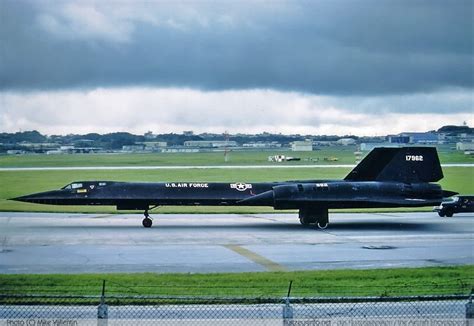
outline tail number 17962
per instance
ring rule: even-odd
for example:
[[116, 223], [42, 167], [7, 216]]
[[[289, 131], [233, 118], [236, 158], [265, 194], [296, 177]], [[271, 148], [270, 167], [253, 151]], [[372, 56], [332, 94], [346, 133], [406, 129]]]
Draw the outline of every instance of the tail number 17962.
[[406, 155], [406, 161], [423, 161], [423, 155]]

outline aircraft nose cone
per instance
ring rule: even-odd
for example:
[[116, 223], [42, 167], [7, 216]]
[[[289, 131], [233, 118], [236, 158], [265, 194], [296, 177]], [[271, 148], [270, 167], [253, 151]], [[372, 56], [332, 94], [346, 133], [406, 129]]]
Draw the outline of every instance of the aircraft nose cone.
[[8, 200], [24, 202], [30, 202], [31, 200], [31, 196], [19, 196], [21, 197], [9, 198]]
[[17, 197], [9, 199], [10, 200], [23, 202], [34, 203], [46, 204], [50, 203], [54, 200], [57, 199], [58, 194], [57, 191], [48, 191], [46, 192], [36, 193], [28, 195], [22, 196]]

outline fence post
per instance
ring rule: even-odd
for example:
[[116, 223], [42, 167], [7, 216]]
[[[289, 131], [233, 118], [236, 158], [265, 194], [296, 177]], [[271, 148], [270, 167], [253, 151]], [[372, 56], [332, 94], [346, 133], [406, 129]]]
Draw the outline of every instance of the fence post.
[[292, 284], [292, 281], [290, 281], [288, 291], [287, 296], [285, 300], [285, 304], [283, 308], [283, 324], [284, 326], [289, 325], [291, 325], [291, 321], [293, 318], [293, 309], [290, 304], [290, 296]]
[[97, 324], [99, 326], [107, 326], [108, 320], [108, 306], [105, 302], [105, 280], [103, 280], [102, 293], [99, 306], [98, 305], [97, 318], [98, 319]]
[[466, 304], [466, 311], [465, 315], [466, 317], [467, 325], [471, 325], [471, 320], [474, 319], [474, 307], [472, 299], [473, 294], [473, 290], [472, 288], [469, 296], [469, 300]]

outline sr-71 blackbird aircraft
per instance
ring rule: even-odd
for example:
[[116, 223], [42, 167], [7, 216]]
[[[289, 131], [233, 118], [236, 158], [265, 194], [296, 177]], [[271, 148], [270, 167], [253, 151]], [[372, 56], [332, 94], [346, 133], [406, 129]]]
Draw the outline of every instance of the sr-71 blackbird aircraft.
[[143, 227], [152, 227], [152, 220], [149, 215], [149, 210], [164, 205], [201, 205], [270, 206], [276, 209], [299, 209], [299, 221], [304, 225], [316, 224], [320, 228], [326, 228], [329, 222], [327, 209], [352, 208], [415, 207], [439, 205], [445, 197], [449, 197], [458, 193], [443, 190], [440, 185], [433, 183], [443, 178], [440, 162], [435, 148], [427, 147], [404, 147], [400, 148], [375, 148], [342, 180], [317, 180], [251, 183], [169, 182], [152, 183], [138, 182], [92, 181], [73, 182], [60, 189], [14, 198], [12, 200], [35, 203], [59, 205], [114, 205], [119, 210], [144, 210]]

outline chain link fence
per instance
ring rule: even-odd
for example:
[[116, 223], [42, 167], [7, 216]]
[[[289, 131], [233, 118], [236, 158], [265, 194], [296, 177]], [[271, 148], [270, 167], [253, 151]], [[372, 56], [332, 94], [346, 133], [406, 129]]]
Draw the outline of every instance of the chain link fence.
[[226, 298], [192, 297], [136, 296], [71, 296], [49, 295], [0, 295], [0, 325], [17, 326], [47, 326], [94, 324], [133, 324], [137, 322], [164, 325], [200, 324], [205, 325], [315, 325], [377, 325], [381, 324], [396, 325], [461, 325], [472, 324], [473, 312], [471, 295], [401, 297], [316, 297], [300, 298], [291, 297], [279, 298]]

